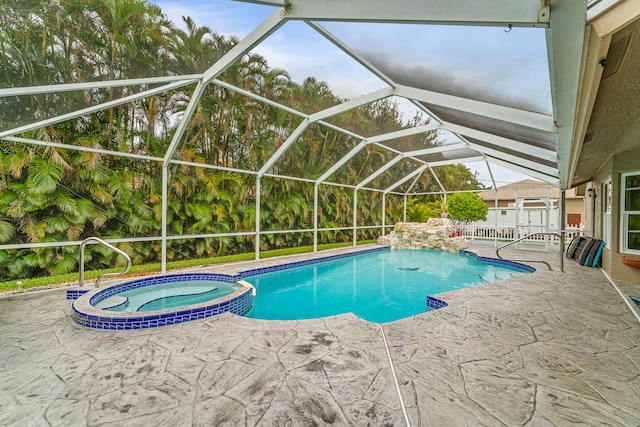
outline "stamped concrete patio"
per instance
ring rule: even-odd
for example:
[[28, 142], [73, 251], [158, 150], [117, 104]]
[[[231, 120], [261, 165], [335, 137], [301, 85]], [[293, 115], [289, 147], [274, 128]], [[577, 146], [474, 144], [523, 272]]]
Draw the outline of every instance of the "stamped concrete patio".
[[[0, 297], [0, 426], [192, 426], [310, 426], [314, 425], [431, 426], [494, 426], [640, 425], [640, 321], [628, 294], [640, 294], [640, 285], [616, 283], [622, 296], [600, 270], [566, 262], [566, 273], [545, 271], [543, 266], [534, 274], [439, 295], [450, 306], [385, 325], [369, 323], [350, 314], [306, 321], [261, 321], [228, 314], [189, 323], [139, 331], [103, 331], [80, 327], [70, 320], [71, 309], [63, 289]], [[547, 259], [557, 271], [557, 254], [506, 251], [505, 256]], [[226, 271], [248, 268], [247, 264], [213, 267], [207, 270]], [[491, 257], [494, 248], [477, 246], [470, 249]]]

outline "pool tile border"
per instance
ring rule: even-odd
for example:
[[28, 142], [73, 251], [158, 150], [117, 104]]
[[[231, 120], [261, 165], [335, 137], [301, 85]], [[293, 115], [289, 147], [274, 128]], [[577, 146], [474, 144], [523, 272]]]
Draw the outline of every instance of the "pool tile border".
[[534, 272], [537, 270], [535, 268], [528, 265], [513, 261], [495, 258], [492, 258], [480, 256], [473, 252], [464, 250], [460, 250], [459, 253], [463, 255], [468, 256], [475, 258], [478, 262], [487, 263], [510, 267], [519, 269], [524, 270], [528, 272]]
[[202, 319], [227, 312], [239, 315], [246, 315], [252, 308], [251, 290], [247, 289], [235, 292], [239, 294], [224, 301], [216, 300], [216, 303], [203, 306], [198, 306], [188, 309], [176, 311], [155, 313], [141, 316], [105, 316], [86, 313], [74, 303], [72, 317], [75, 322], [84, 326], [98, 329], [117, 330], [123, 330], [142, 329], [186, 322], [193, 320]]
[[431, 309], [438, 309], [449, 306], [447, 302], [438, 298], [428, 295], [427, 298], [427, 307]]
[[263, 267], [246, 270], [239, 272], [240, 278], [244, 278], [262, 274], [285, 270], [333, 260], [352, 257], [358, 255], [391, 250], [389, 246], [382, 246], [384, 247], [373, 248], [360, 251], [334, 255], [316, 258], [271, 266], [267, 267]]
[[[91, 292], [87, 290], [80, 290], [80, 296], [72, 305], [72, 317], [75, 322], [83, 326], [97, 329], [114, 330], [128, 330], [141, 329], [182, 323], [193, 320], [201, 319], [227, 312], [239, 315], [246, 315], [252, 308], [252, 288], [245, 287], [226, 296], [207, 303], [192, 306], [187, 309], [174, 309], [135, 314], [109, 311], [95, 308], [93, 305], [117, 293], [127, 290], [135, 289], [160, 283], [168, 283], [187, 280], [212, 280], [226, 282], [236, 282], [236, 275], [226, 275], [215, 273], [187, 273], [161, 276], [152, 276], [118, 284]], [[67, 298], [71, 297], [67, 292]]]
[[235, 276], [216, 273], [180, 273], [161, 276], [151, 276], [114, 285], [103, 289], [92, 296], [90, 301], [92, 305], [100, 302], [109, 297], [118, 293], [143, 287], [155, 284], [163, 284], [190, 280], [191, 281], [216, 281], [232, 283], [238, 280]]
[[81, 288], [77, 289], [71, 289], [67, 290], [66, 295], [66, 299], [69, 300], [75, 300], [77, 299], [84, 294], [90, 291], [90, 289], [84, 289]]
[[[67, 300], [74, 300], [72, 318], [76, 323], [91, 328], [113, 330], [126, 330], [141, 329], [181, 323], [213, 316], [226, 312], [243, 316], [251, 310], [253, 300], [252, 293], [254, 289], [247, 287], [237, 291], [210, 304], [205, 303], [182, 310], [171, 310], [150, 312], [146, 315], [132, 316], [128, 313], [116, 313], [98, 309], [93, 305], [117, 293], [154, 284], [190, 280], [212, 280], [226, 282], [237, 282], [247, 277], [295, 268], [364, 254], [391, 250], [388, 245], [364, 250], [263, 267], [244, 270], [234, 274], [210, 273], [182, 273], [159, 276], [151, 276], [114, 285], [100, 290], [78, 289], [67, 290]], [[535, 268], [513, 261], [479, 256], [473, 252], [460, 250], [461, 255], [474, 257], [478, 262], [489, 263], [521, 269], [530, 272], [536, 272]], [[447, 301], [428, 295], [426, 305], [428, 309], [438, 309], [448, 306]]]
[[252, 293], [255, 289], [246, 287], [220, 299], [215, 300], [214, 304], [196, 305], [189, 309], [179, 310], [153, 311], [146, 315], [133, 316], [128, 313], [119, 313], [97, 309], [93, 305], [117, 293], [129, 290], [160, 283], [168, 283], [187, 280], [210, 280], [234, 283], [246, 277], [294, 268], [327, 261], [350, 257], [357, 255], [381, 251], [389, 251], [390, 247], [379, 247], [356, 252], [341, 254], [253, 269], [245, 270], [235, 274], [207, 273], [182, 273], [159, 276], [151, 276], [122, 283], [98, 290], [80, 289], [67, 290], [67, 300], [75, 300], [72, 306], [72, 318], [76, 323], [91, 328], [111, 330], [126, 330], [143, 329], [181, 323], [193, 320], [201, 319], [227, 312], [243, 316], [251, 310], [253, 301]]

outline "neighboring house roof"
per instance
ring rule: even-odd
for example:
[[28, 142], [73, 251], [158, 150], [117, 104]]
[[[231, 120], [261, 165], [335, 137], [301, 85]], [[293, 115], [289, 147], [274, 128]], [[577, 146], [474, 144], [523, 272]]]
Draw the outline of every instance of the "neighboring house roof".
[[[526, 179], [521, 181], [520, 181], [497, 188], [497, 196], [498, 200], [514, 200], [518, 197], [534, 197], [538, 196], [543, 197], [559, 198], [560, 194], [559, 188], [540, 181]], [[478, 192], [479, 197], [486, 201], [492, 201], [496, 199], [496, 190]]]

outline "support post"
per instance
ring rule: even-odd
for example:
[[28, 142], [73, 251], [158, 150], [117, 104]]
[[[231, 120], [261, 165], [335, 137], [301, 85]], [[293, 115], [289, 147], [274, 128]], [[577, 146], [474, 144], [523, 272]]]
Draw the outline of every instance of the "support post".
[[[518, 191], [516, 188], [515, 193], [515, 201], [516, 199], [515, 208], [515, 229], [514, 233], [515, 233], [512, 239], [518, 239], [520, 236], [520, 203], [518, 197]], [[515, 249], [519, 249], [518, 244], [517, 242], [515, 245]]]
[[381, 235], [384, 236], [386, 235], [385, 229], [386, 215], [386, 193], [383, 193], [382, 196], [382, 231]]
[[[547, 189], [547, 197], [545, 203], [546, 211], [545, 209], [546, 214], [545, 227], [544, 232], [549, 233], [550, 231], [550, 211], [552, 207], [550, 188], [549, 186]], [[545, 251], [549, 251], [550, 245], [550, 237], [548, 233], [545, 236]]]
[[495, 202], [494, 206], [495, 208], [494, 212], [495, 222], [494, 243], [494, 247], [498, 247], [497, 242], [498, 236], [497, 238], [498, 232], [498, 191], [494, 183]]
[[314, 184], [314, 218], [313, 222], [314, 226], [313, 237], [313, 251], [314, 253], [318, 251], [318, 189], [319, 185], [316, 181]]
[[595, 228], [595, 222], [597, 205], [596, 200], [595, 183], [591, 181], [590, 188], [595, 191], [593, 191], [593, 193], [594, 197], [590, 197], [591, 205], [591, 213], [590, 217], [591, 227], [591, 237], [594, 238], [596, 237]]
[[357, 246], [357, 192], [358, 190], [354, 188], [353, 207], [353, 246]]
[[403, 222], [407, 222], [407, 195], [405, 194], [403, 198]]
[[564, 274], [564, 263], [565, 241], [566, 217], [566, 197], [565, 190], [561, 190], [560, 193], [560, 252], [559, 250], [560, 258], [560, 269]]
[[167, 256], [167, 221], [168, 199], [168, 194], [169, 164], [165, 163], [162, 167], [162, 205], [161, 228], [161, 271], [163, 274], [166, 273]]
[[255, 260], [260, 260], [260, 229], [261, 217], [260, 213], [261, 197], [261, 178], [259, 175], [256, 179], [256, 206], [255, 210], [256, 214], [255, 223]]

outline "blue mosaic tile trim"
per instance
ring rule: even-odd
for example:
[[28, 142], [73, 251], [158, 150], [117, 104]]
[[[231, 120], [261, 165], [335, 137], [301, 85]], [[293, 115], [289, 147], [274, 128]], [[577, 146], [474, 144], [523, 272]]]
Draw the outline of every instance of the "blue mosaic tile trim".
[[342, 254], [329, 256], [313, 259], [266, 267], [259, 268], [241, 271], [239, 274], [241, 279], [247, 277], [279, 271], [315, 264], [327, 261], [353, 257], [364, 254], [383, 251], [390, 251], [390, 246], [384, 246], [351, 253]]
[[227, 300], [203, 306], [183, 309], [172, 312], [151, 314], [137, 313], [132, 313], [132, 316], [120, 317], [98, 316], [91, 315], [81, 312], [73, 305], [72, 317], [75, 322], [83, 326], [97, 329], [114, 330], [127, 330], [142, 329], [182, 323], [198, 319], [202, 319], [226, 312], [230, 312], [242, 316], [247, 314], [252, 308], [253, 297], [251, 295], [251, 289], [247, 288], [242, 294]]
[[241, 278], [237, 275], [229, 275], [214, 273], [186, 273], [182, 274], [175, 274], [160, 276], [151, 276], [111, 286], [96, 294], [90, 299], [90, 304], [94, 306], [101, 301], [113, 295], [126, 291], [152, 285], [176, 282], [181, 282], [190, 280], [195, 281], [217, 281], [231, 283], [235, 282]]
[[448, 306], [448, 303], [443, 300], [434, 297], [430, 295], [428, 297], [427, 295], [427, 300], [426, 305], [427, 303], [427, 308], [435, 309], [439, 309]]
[[459, 253], [462, 255], [474, 257], [478, 262], [495, 264], [498, 265], [505, 266], [529, 272], [535, 272], [536, 269], [528, 265], [517, 262], [501, 259], [496, 258], [492, 258], [480, 256], [472, 252], [464, 250], [460, 250]]
[[75, 300], [79, 298], [82, 295], [90, 291], [90, 289], [68, 289], [66, 293], [66, 299], [69, 300]]
[[631, 296], [630, 294], [630, 298], [640, 309], [640, 296]]
[[[209, 305], [159, 314], [147, 314], [139, 313], [139, 315], [113, 317], [105, 316], [95, 316], [80, 312], [74, 305], [72, 315], [73, 320], [77, 323], [84, 326], [98, 329], [117, 330], [125, 330], [142, 329], [180, 323], [209, 317], [229, 311], [234, 314], [243, 316], [251, 311], [253, 302], [252, 289], [247, 289], [242, 294], [231, 299]], [[389, 251], [391, 247], [385, 246], [351, 253], [329, 256], [308, 260], [243, 271], [237, 274], [201, 273], [190, 273], [148, 277], [111, 286], [93, 295], [89, 301], [92, 306], [113, 295], [129, 290], [161, 283], [179, 282], [189, 280], [209, 280], [233, 283], [246, 277], [328, 261], [351, 257], [363, 254], [381, 251]], [[81, 294], [72, 299], [76, 299], [89, 290], [82, 290]]]

